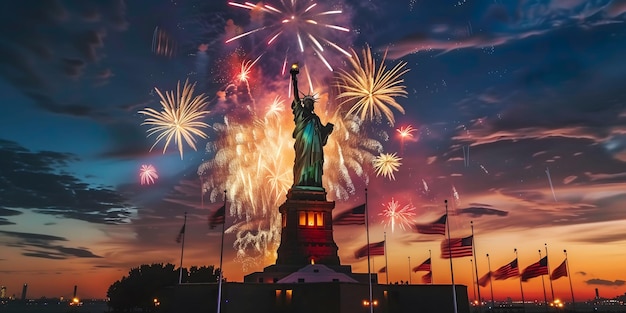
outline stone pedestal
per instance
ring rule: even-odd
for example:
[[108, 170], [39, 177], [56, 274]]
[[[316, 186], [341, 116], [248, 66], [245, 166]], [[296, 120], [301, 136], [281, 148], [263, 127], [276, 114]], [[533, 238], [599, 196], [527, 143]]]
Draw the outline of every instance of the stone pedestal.
[[281, 242], [277, 252], [278, 256], [276, 266], [294, 266], [301, 267], [313, 263], [339, 267], [340, 261], [337, 253], [338, 248], [333, 238], [332, 217], [332, 211], [335, 205], [334, 201], [326, 201], [326, 193], [323, 188], [313, 187], [294, 186], [287, 194], [287, 201], [279, 207], [282, 218]]
[[332, 211], [336, 203], [326, 200], [326, 191], [320, 187], [295, 186], [288, 192], [286, 202], [279, 207], [282, 219], [281, 243], [277, 251], [278, 257], [275, 264], [265, 267], [263, 271], [249, 274], [244, 277], [244, 282], [265, 283], [274, 283], [312, 263], [325, 265], [336, 272], [347, 274], [359, 282], [368, 282], [368, 274], [353, 274], [350, 265], [341, 265], [338, 255], [338, 248], [333, 238]]

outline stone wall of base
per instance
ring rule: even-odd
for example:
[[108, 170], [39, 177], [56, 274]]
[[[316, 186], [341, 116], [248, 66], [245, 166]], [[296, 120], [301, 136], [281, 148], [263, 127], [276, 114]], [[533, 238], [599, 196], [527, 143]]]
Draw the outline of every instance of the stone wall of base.
[[[256, 313], [285, 313], [289, 312], [308, 313], [347, 313], [370, 312], [367, 303], [369, 296], [369, 285], [358, 283], [321, 283], [275, 284], [240, 283], [227, 282], [222, 284], [222, 298], [221, 313], [251, 312]], [[406, 312], [435, 313], [454, 313], [452, 289], [451, 285], [378, 285], [372, 285], [372, 292], [375, 306], [374, 313], [402, 313]], [[171, 313], [205, 313], [217, 312], [218, 283], [210, 284], [183, 284], [169, 288], [164, 292], [161, 301], [161, 311]], [[456, 285], [456, 297], [458, 313], [469, 313], [470, 309], [466, 285]]]

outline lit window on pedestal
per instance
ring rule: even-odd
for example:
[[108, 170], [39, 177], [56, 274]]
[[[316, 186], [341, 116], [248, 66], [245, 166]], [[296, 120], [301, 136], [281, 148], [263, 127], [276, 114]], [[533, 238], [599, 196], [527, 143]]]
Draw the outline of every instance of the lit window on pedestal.
[[[314, 227], [320, 227], [324, 226], [324, 213], [322, 212], [308, 211], [300, 211], [299, 214], [299, 226]], [[283, 225], [284, 228], [287, 225]]]
[[276, 304], [279, 305], [281, 304], [282, 300], [282, 290], [277, 289], [276, 291], [275, 289], [275, 296]]
[[285, 212], [283, 215], [282, 213], [282, 227], [285, 228], [287, 223], [287, 219], [286, 214]]
[[319, 226], [324, 226], [324, 222], [323, 217], [324, 219], [323, 212], [317, 212], [316, 215], [316, 225]]
[[286, 295], [285, 304], [287, 304], [287, 305], [291, 303], [292, 295], [292, 290], [286, 290]]
[[306, 226], [306, 212], [302, 211], [300, 211], [299, 214], [299, 225], [302, 226]]

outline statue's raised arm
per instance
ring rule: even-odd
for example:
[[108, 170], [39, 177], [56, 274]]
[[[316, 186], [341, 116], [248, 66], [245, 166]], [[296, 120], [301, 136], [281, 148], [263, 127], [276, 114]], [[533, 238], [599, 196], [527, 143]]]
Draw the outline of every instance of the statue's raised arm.
[[292, 102], [292, 109], [293, 107], [293, 103], [298, 102], [299, 104], [300, 100], [298, 87], [297, 80], [297, 74], [299, 74], [299, 67], [297, 63], [294, 63], [291, 67], [290, 72], [292, 81], [294, 96], [294, 102]]
[[299, 96], [299, 92], [297, 84], [297, 75], [299, 72], [298, 64], [293, 64], [290, 71], [294, 90], [294, 99], [291, 106], [293, 111], [295, 126], [293, 133], [295, 154], [295, 158], [293, 171], [294, 175], [294, 186], [322, 187], [323, 164], [324, 160], [323, 147], [326, 143], [329, 135], [332, 133], [334, 125], [330, 123], [323, 125], [318, 117], [314, 112], [314, 105], [315, 101], [314, 97], [307, 95], [301, 100]]

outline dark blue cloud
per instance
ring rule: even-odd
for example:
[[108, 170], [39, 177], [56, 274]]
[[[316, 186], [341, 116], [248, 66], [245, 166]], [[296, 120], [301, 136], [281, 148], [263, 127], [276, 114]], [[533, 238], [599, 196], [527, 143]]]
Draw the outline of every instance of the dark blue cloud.
[[3, 191], [3, 206], [28, 209], [36, 212], [97, 223], [115, 224], [125, 222], [130, 215], [131, 206], [121, 194], [105, 187], [91, 186], [68, 173], [63, 169], [78, 159], [73, 155], [48, 151], [32, 152], [12, 141], [0, 140], [0, 187]]
[[41, 234], [5, 231], [0, 231], [0, 235], [10, 238], [8, 241], [7, 246], [16, 247], [23, 249], [22, 255], [32, 257], [53, 259], [84, 258], [101, 258], [85, 248], [75, 248], [59, 245], [54, 243], [58, 241], [67, 242], [66, 238], [56, 236]]

